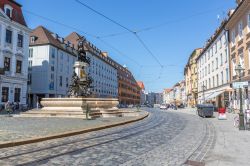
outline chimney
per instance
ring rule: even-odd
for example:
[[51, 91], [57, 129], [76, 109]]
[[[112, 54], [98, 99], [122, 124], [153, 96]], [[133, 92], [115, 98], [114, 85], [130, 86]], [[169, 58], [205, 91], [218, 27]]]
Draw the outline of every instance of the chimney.
[[235, 10], [234, 9], [231, 9], [230, 11], [229, 9], [228, 16], [229, 17], [233, 14]]
[[107, 52], [103, 52], [101, 53], [104, 57], [108, 57], [108, 53]]
[[237, 5], [239, 5], [242, 1], [243, 0], [236, 0]]

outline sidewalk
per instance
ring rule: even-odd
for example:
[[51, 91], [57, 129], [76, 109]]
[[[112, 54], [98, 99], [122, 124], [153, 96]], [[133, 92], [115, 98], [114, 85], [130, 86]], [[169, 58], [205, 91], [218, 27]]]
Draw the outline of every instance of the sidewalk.
[[[233, 120], [233, 118], [238, 115], [237, 114], [227, 113], [227, 120], [218, 120], [218, 114], [216, 111], [214, 114], [215, 118], [205, 118], [214, 125], [216, 132], [216, 142], [214, 147], [207, 155], [205, 159], [205, 161], [206, 165], [211, 166], [249, 166], [250, 164], [250, 131], [239, 131], [239, 129], [234, 127]], [[191, 108], [189, 109], [182, 109], [176, 110], [179, 112], [191, 114], [195, 115], [196, 113], [195, 109]]]
[[214, 124], [217, 134], [217, 138], [215, 146], [211, 153], [208, 154], [206, 161], [206, 165], [212, 166], [216, 165], [221, 166], [249, 166], [250, 164], [250, 131], [239, 131], [239, 129], [234, 127], [233, 122], [233, 118], [238, 114], [235, 114], [227, 113], [227, 120], [219, 120], [217, 119], [217, 115], [216, 113], [216, 118], [210, 119], [209, 120]]

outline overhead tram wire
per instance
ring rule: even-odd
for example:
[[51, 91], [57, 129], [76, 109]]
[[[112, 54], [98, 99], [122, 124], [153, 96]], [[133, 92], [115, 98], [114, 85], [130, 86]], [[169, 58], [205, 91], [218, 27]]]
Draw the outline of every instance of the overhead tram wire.
[[[157, 25], [151, 26], [136, 30], [135, 32], [138, 34], [145, 31], [148, 31], [163, 27], [170, 24], [180, 22], [185, 21], [194, 17], [201, 16], [201, 15], [205, 15], [205, 14], [213, 12], [219, 9], [222, 9], [222, 7], [218, 7], [218, 8], [207, 10], [203, 12], [198, 12], [194, 14], [184, 17], [174, 20], [167, 21]], [[130, 33], [128, 32], [119, 32], [117, 33], [116, 33], [100, 36], [100, 38], [105, 38], [118, 36]]]
[[65, 27], [69, 29], [71, 29], [75, 30], [84, 34], [92, 37], [97, 38], [97, 36], [86, 32], [81, 30], [78, 28], [68, 25], [58, 21], [54, 20], [50, 18], [46, 17], [40, 15], [27, 10], [23, 9], [23, 11], [29, 14], [40, 18], [51, 22]]
[[33, 12], [23, 9], [23, 11], [29, 14], [42, 19], [59, 25], [65, 27], [69, 29], [74, 30], [86, 35], [87, 36], [93, 37], [94, 38], [100, 41], [107, 46], [111, 48], [122, 56], [126, 57], [127, 58], [131, 61], [133, 62], [140, 67], [141, 67], [139, 63], [135, 60], [121, 52], [121, 51], [109, 43], [105, 41], [99, 37], [93, 34], [89, 33], [86, 32], [80, 29], [73, 26], [68, 25], [55, 20], [47, 17], [42, 16]]
[[137, 39], [148, 52], [161, 67], [162, 69], [163, 65], [160, 62], [152, 52], [142, 40], [138, 35], [137, 32], [130, 29], [116, 21], [106, 16], [100, 12], [96, 10], [84, 3], [79, 0], [74, 0], [78, 3], [92, 11], [97, 14], [103, 17], [111, 22], [124, 29], [136, 36]]

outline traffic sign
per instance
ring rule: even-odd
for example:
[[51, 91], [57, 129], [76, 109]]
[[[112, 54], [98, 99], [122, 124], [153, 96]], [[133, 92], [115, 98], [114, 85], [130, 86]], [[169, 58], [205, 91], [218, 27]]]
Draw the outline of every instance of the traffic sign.
[[234, 82], [233, 84], [233, 88], [242, 88], [248, 86], [248, 82]]

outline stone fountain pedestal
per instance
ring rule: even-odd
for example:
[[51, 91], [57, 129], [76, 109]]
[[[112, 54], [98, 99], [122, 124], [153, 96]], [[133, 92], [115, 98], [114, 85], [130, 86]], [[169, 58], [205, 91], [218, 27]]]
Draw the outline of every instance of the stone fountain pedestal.
[[75, 118], [81, 118], [86, 119], [87, 110], [87, 106], [90, 110], [89, 114], [89, 118], [92, 119], [100, 117], [119, 117], [123, 115], [123, 112], [119, 111], [117, 107], [118, 103], [118, 99], [110, 98], [86, 98], [80, 97], [78, 98], [44, 98], [41, 100], [41, 104], [43, 108], [39, 110], [33, 110], [26, 112], [22, 114], [22, 117], [26, 116], [27, 117], [54, 117]]

